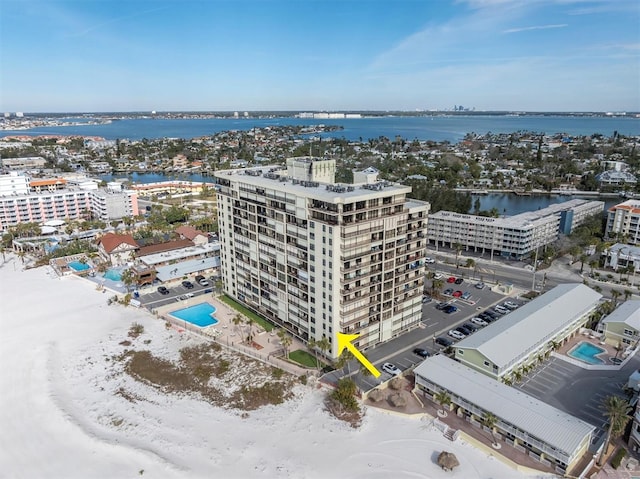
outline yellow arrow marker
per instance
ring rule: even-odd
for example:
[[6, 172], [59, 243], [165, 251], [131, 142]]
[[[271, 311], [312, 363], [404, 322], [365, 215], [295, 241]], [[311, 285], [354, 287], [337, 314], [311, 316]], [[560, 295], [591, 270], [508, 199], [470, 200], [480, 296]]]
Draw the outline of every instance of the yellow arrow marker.
[[374, 377], [378, 378], [381, 374], [375, 367], [372, 363], [370, 363], [364, 355], [359, 351], [356, 348], [351, 342], [359, 336], [356, 334], [346, 334], [338, 332], [337, 337], [338, 346], [337, 355], [339, 356], [346, 347], [358, 361], [369, 370]]

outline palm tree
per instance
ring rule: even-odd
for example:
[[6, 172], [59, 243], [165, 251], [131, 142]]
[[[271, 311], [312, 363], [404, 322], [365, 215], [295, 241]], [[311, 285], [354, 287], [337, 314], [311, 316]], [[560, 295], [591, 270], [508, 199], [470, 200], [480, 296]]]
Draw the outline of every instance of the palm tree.
[[236, 328], [236, 330], [239, 334], [239, 326], [243, 321], [242, 316], [238, 313], [233, 317], [232, 321]]
[[626, 302], [633, 294], [633, 292], [631, 290], [627, 289], [624, 292], [624, 298]]
[[253, 339], [253, 332], [252, 327], [255, 322], [255, 320], [251, 317], [247, 317], [245, 318], [245, 322], [249, 327], [249, 332], [247, 336], [247, 341], [248, 343], [252, 343]]
[[519, 382], [522, 380], [523, 376], [523, 374], [521, 370], [519, 369], [513, 372], [513, 378], [515, 382]]
[[455, 249], [456, 253], [456, 269], [458, 269], [459, 265], [458, 261], [460, 253], [461, 253], [462, 249], [462, 245], [456, 242], [451, 246]]
[[621, 294], [619, 291], [611, 289], [611, 295], [613, 299], [614, 307], [614, 309], [617, 305], [617, 299]]
[[443, 390], [436, 393], [433, 397], [436, 402], [442, 407], [438, 412], [443, 416], [447, 414], [444, 407], [450, 405], [452, 401], [450, 396], [447, 392]]
[[598, 461], [598, 465], [602, 465], [605, 456], [611, 439], [620, 436], [623, 432], [629, 420], [629, 413], [631, 412], [632, 408], [627, 400], [618, 396], [612, 395], [604, 399], [602, 406], [604, 416], [608, 418], [609, 422], [609, 425], [604, 445]]
[[135, 279], [135, 275], [131, 269], [125, 269], [121, 274], [121, 279], [124, 284], [125, 284], [126, 290], [128, 292], [129, 292], [130, 286], [134, 283]]
[[351, 376], [350, 366], [350, 362], [355, 358], [352, 352], [348, 349], [344, 349], [338, 358], [335, 364], [336, 369], [344, 369], [346, 366], [347, 372], [347, 376]]
[[593, 260], [589, 262], [590, 272], [591, 275], [593, 275], [594, 270], [597, 265], [598, 267], [598, 261], [594, 260]]
[[498, 422], [498, 418], [493, 414], [489, 412], [485, 412], [483, 415], [482, 420], [485, 426], [490, 430], [491, 438], [493, 446], [497, 446], [498, 444], [495, 438], [494, 431], [495, 426]]
[[433, 280], [432, 281], [432, 288], [431, 293], [433, 297], [439, 297], [439, 292], [442, 287], [444, 284], [443, 280], [439, 279], [435, 279]]
[[474, 268], [476, 264], [475, 260], [471, 259], [473, 258], [469, 258], [466, 260], [465, 267], [470, 268]]
[[287, 360], [289, 357], [289, 346], [291, 346], [293, 339], [287, 332], [286, 330], [281, 328], [280, 330], [279, 328], [278, 333], [277, 333], [284, 350], [284, 355]]
[[328, 338], [329, 337], [323, 336], [316, 344], [322, 353], [322, 355], [326, 357], [326, 352], [331, 349], [331, 344]]
[[583, 253], [583, 254], [580, 255], [579, 259], [581, 263], [580, 274], [584, 273], [583, 272], [584, 264], [588, 257], [587, 255]]
[[319, 369], [319, 361], [317, 348], [318, 346], [318, 342], [314, 339], [310, 339], [307, 345], [308, 347], [314, 354], [316, 362], [316, 369], [320, 370]]

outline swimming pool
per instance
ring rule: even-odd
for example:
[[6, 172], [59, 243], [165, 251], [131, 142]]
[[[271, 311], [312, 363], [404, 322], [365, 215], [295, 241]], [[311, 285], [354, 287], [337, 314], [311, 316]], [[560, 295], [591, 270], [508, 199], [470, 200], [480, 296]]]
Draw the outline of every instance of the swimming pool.
[[568, 355], [574, 358], [589, 364], [603, 364], [605, 361], [595, 356], [602, 354], [607, 352], [604, 349], [587, 342], [581, 342], [571, 350], [568, 353]]
[[121, 281], [121, 273], [119, 270], [115, 269], [109, 269], [104, 273], [103, 277], [110, 280], [118, 282]]
[[67, 266], [76, 271], [83, 271], [87, 270], [91, 268], [91, 266], [85, 263], [78, 261], [67, 262]]
[[207, 327], [218, 323], [218, 320], [213, 317], [213, 313], [215, 313], [216, 309], [215, 307], [208, 303], [202, 303], [186, 308], [170, 312], [172, 316], [200, 327]]

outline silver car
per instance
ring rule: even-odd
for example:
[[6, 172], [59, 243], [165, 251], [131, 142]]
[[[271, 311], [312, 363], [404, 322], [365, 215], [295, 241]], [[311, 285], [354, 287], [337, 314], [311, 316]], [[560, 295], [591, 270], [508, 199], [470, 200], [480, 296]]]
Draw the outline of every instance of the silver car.
[[382, 366], [382, 370], [387, 373], [393, 376], [397, 376], [401, 375], [401, 370], [394, 365], [390, 363], [384, 363]]
[[466, 336], [462, 333], [456, 330], [450, 330], [447, 334], [453, 338], [459, 340], [464, 339]]
[[489, 323], [481, 318], [479, 317], [474, 317], [470, 319], [470, 322], [476, 325], [481, 326], [483, 327], [488, 325]]

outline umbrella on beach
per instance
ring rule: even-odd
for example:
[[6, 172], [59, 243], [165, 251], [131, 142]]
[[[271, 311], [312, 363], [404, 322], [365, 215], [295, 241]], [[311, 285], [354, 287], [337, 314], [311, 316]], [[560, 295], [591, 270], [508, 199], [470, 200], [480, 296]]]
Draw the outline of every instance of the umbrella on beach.
[[442, 451], [438, 456], [437, 460], [437, 464], [445, 471], [449, 471], [456, 467], [460, 465], [460, 464], [455, 454], [446, 451]]

